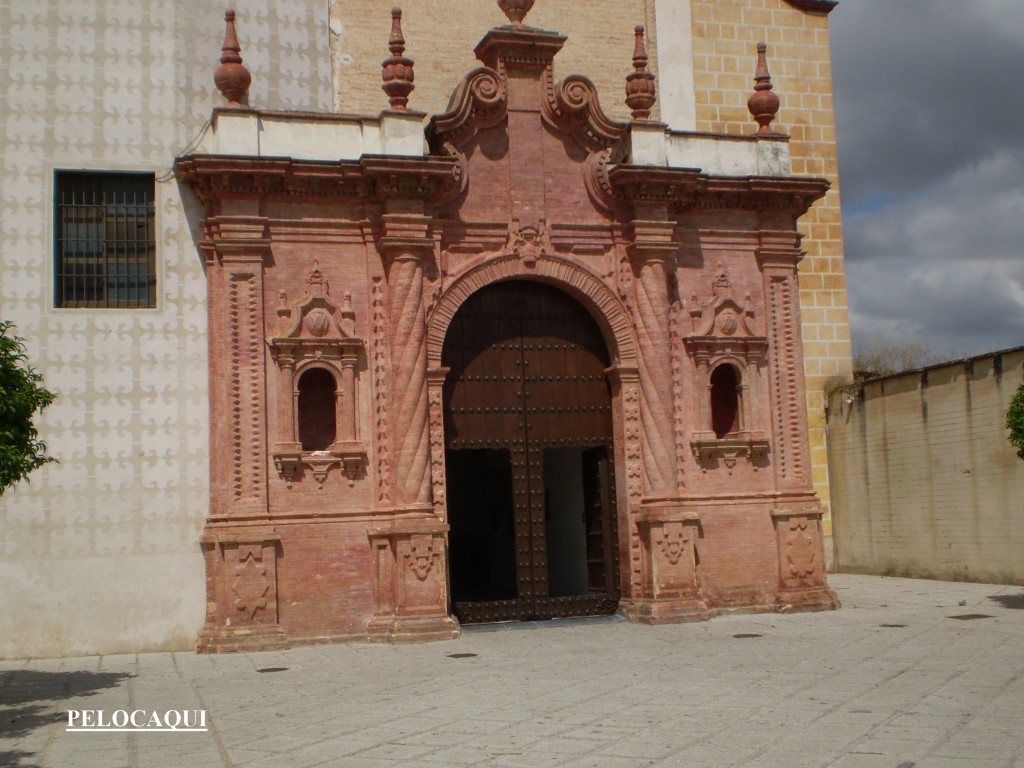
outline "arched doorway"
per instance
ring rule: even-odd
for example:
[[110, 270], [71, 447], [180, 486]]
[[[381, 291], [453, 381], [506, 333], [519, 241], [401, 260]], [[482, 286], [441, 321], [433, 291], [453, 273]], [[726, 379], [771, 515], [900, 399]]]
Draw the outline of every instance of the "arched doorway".
[[445, 338], [441, 362], [450, 369], [444, 391], [448, 517], [450, 525], [451, 589], [455, 612], [464, 623], [613, 613], [618, 603], [611, 395], [605, 371], [609, 364], [608, 348], [595, 321], [579, 303], [558, 289], [539, 282], [509, 281], [488, 286], [471, 295], [455, 314]]

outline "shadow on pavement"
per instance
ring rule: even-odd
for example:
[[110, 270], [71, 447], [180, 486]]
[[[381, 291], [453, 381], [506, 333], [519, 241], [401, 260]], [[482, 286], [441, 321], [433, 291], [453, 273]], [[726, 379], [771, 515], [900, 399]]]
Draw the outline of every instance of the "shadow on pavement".
[[1010, 609], [1024, 609], [1024, 593], [1008, 595], [998, 595], [990, 596], [989, 599], [1000, 604], [1002, 607]]
[[6, 673], [0, 681], [0, 766], [7, 768], [18, 768], [38, 765], [38, 755], [18, 749], [8, 749], [7, 745], [36, 731], [66, 721], [66, 712], [61, 707], [63, 700], [93, 695], [100, 690], [117, 686], [133, 675], [125, 673], [73, 671], [63, 672], [48, 672], [32, 670], [13, 670]]

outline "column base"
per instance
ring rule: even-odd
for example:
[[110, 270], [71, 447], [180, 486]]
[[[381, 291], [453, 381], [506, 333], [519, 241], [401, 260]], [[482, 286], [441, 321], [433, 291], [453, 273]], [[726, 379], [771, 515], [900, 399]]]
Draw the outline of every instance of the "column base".
[[376, 618], [370, 621], [367, 628], [367, 638], [370, 642], [393, 643], [415, 643], [458, 639], [461, 634], [459, 624], [453, 617], [446, 615], [436, 616], [415, 616]]
[[841, 607], [840, 601], [835, 591], [827, 587], [816, 587], [814, 588], [781, 591], [778, 595], [779, 604], [778, 611], [782, 613], [821, 611], [826, 610], [834, 610]]
[[286, 633], [279, 625], [271, 626], [249, 626], [236, 628], [228, 627], [214, 629], [206, 628], [201, 633], [196, 646], [196, 653], [248, 652], [253, 651], [282, 650], [290, 647]]
[[711, 615], [704, 601], [698, 598], [641, 598], [622, 603], [621, 608], [631, 622], [651, 625], [705, 621], [709, 620]]

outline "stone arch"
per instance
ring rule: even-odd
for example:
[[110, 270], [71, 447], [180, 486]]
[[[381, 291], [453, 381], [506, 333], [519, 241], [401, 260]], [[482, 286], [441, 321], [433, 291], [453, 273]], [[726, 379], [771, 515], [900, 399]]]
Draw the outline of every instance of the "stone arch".
[[600, 279], [576, 263], [560, 257], [544, 253], [533, 266], [527, 266], [516, 254], [506, 254], [476, 265], [457, 277], [441, 296], [428, 321], [427, 338], [428, 367], [440, 368], [443, 344], [449, 327], [457, 311], [468, 297], [483, 287], [502, 281], [516, 279], [538, 280], [559, 288], [580, 301], [598, 324], [610, 352], [613, 366], [629, 368], [637, 366], [637, 343], [630, 319], [623, 304], [611, 289]]

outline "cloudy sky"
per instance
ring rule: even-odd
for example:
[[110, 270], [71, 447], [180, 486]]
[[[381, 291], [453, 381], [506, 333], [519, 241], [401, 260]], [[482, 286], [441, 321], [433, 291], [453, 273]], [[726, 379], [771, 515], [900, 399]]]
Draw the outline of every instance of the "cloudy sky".
[[907, 338], [927, 344], [945, 357], [963, 357], [1024, 344], [1024, 2], [1020, 0], [843, 0], [830, 15], [848, 282], [855, 347], [880, 337]]

